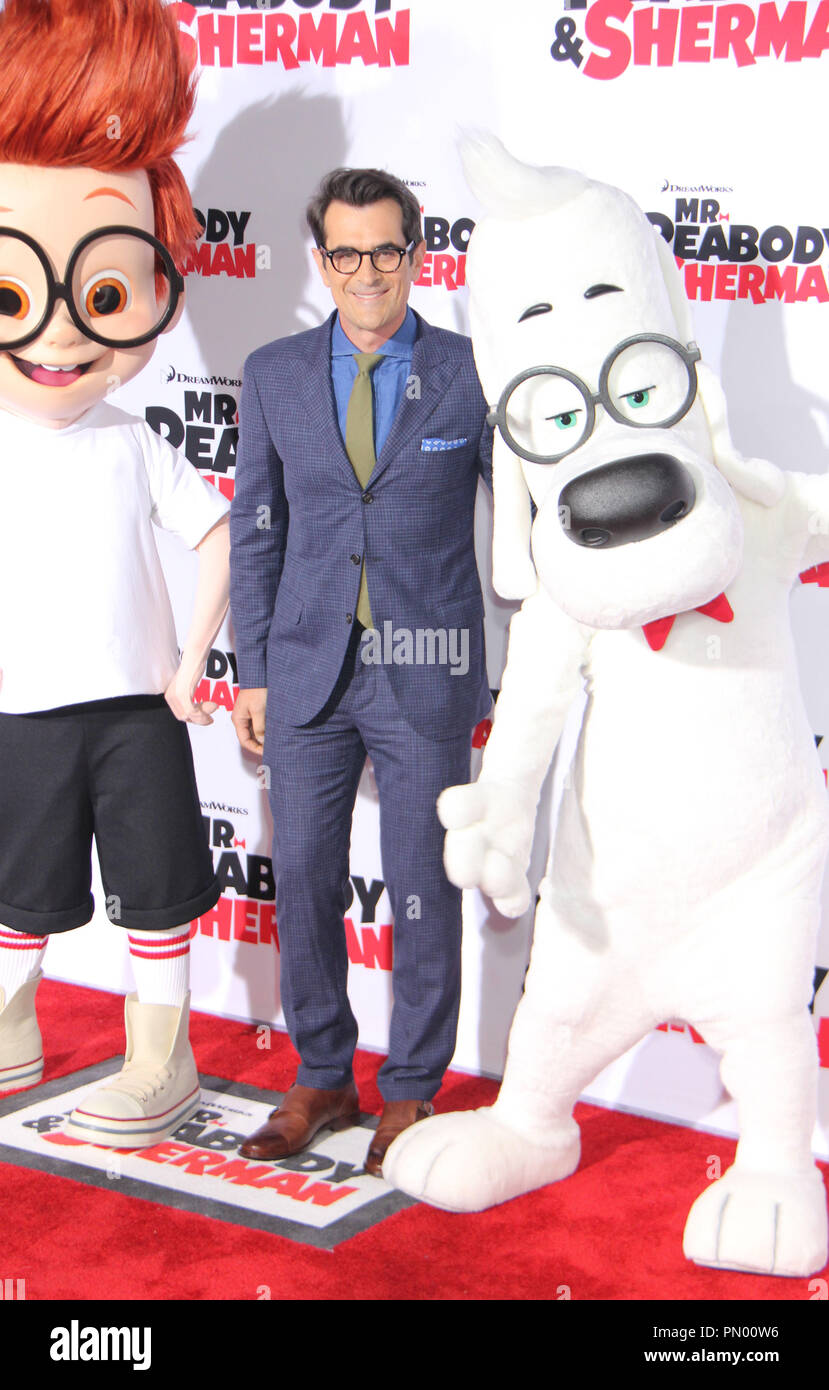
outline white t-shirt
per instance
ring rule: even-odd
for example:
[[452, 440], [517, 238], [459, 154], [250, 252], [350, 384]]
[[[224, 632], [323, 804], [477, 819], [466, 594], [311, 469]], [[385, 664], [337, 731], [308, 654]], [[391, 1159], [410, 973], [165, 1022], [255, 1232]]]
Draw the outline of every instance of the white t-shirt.
[[0, 411], [0, 713], [22, 713], [122, 695], [163, 693], [178, 668], [178, 646], [171, 606], [153, 532], [153, 524], [175, 534], [192, 549], [230, 508], [225, 498], [199, 476], [197, 469], [140, 419], [102, 401], [69, 427], [55, 429]]

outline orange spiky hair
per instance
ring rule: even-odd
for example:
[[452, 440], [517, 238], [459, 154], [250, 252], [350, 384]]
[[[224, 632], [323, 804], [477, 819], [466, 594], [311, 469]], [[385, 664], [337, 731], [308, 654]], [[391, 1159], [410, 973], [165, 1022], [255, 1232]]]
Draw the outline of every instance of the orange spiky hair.
[[126, 172], [143, 168], [149, 177], [155, 214], [155, 232], [180, 266], [200, 231], [184, 179], [172, 156], [184, 140], [196, 97], [193, 67], [182, 51], [175, 20], [160, 0], [7, 0], [0, 19], [0, 161], [43, 166], [76, 166]]

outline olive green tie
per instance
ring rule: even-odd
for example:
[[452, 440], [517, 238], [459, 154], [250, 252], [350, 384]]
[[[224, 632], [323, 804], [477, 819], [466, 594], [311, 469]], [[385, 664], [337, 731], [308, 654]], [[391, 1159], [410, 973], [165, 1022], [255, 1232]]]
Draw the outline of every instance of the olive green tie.
[[[373, 399], [371, 373], [384, 354], [377, 353], [354, 353], [354, 359], [358, 367], [358, 374], [354, 381], [347, 408], [345, 441], [346, 451], [360, 486], [365, 489], [376, 463], [374, 442]], [[364, 559], [357, 608], [357, 620], [366, 628], [373, 627], [367, 587], [365, 563]]]

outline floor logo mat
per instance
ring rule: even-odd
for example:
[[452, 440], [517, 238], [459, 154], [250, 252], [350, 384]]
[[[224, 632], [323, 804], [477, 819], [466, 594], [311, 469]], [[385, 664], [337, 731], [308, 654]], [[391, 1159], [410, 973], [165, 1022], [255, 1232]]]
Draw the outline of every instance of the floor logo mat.
[[238, 1149], [244, 1138], [261, 1125], [282, 1096], [215, 1077], [201, 1076], [201, 1108], [167, 1140], [140, 1150], [115, 1150], [84, 1143], [62, 1133], [62, 1122], [82, 1096], [99, 1081], [121, 1068], [120, 1057], [57, 1079], [40, 1087], [0, 1099], [0, 1160], [61, 1175], [96, 1186], [279, 1235], [328, 1250], [413, 1203], [410, 1199], [362, 1170], [375, 1117], [366, 1117], [359, 1126], [335, 1133], [323, 1129], [315, 1138], [313, 1147], [293, 1157], [271, 1163], [240, 1158]]

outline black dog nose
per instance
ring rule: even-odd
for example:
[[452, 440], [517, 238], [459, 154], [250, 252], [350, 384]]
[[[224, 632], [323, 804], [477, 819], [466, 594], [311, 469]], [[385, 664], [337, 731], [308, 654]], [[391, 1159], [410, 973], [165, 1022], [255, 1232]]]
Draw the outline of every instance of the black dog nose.
[[690, 513], [695, 503], [696, 494], [692, 477], [681, 463], [669, 455], [654, 453], [603, 465], [575, 478], [564, 487], [559, 496], [559, 519], [569, 538], [578, 545], [594, 548], [608, 548], [654, 537]]

